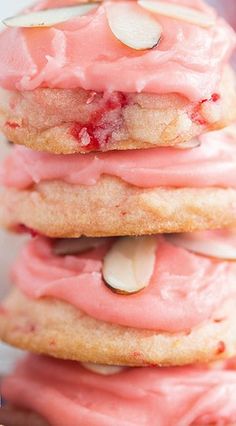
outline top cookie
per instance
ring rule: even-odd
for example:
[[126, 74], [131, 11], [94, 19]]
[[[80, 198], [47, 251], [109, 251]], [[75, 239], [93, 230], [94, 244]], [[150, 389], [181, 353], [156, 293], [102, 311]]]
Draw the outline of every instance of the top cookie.
[[[9, 28], [0, 35], [0, 84], [3, 89], [0, 103], [1, 115], [1, 126], [8, 138], [15, 142], [27, 145], [35, 149], [61, 153], [85, 152], [94, 150], [131, 149], [176, 144], [188, 141], [194, 136], [210, 129], [221, 127], [236, 118], [236, 98], [234, 90], [234, 78], [225, 68], [235, 44], [235, 34], [231, 28], [200, 0], [136, 1], [111, 1], [83, 3], [67, 0], [52, 0], [41, 2], [23, 15], [5, 21]], [[17, 37], [18, 43], [17, 52], [14, 45]]]

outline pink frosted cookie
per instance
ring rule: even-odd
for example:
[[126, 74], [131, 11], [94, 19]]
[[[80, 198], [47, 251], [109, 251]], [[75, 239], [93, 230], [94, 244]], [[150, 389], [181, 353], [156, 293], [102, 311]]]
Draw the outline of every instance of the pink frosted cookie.
[[127, 365], [179, 365], [225, 358], [236, 354], [235, 320], [236, 296], [235, 278], [236, 238], [234, 234], [225, 231], [211, 232], [200, 233], [132, 238], [106, 239], [48, 240], [43, 238], [37, 238], [30, 241], [23, 250], [12, 271], [12, 280], [16, 288], [2, 306], [0, 320], [0, 336], [4, 341], [21, 348], [62, 358], [90, 362]]
[[231, 128], [218, 132], [212, 132], [192, 141], [193, 149], [157, 148], [150, 150], [116, 151], [105, 153], [75, 154], [66, 156], [35, 152], [24, 147], [16, 147], [6, 161], [1, 172], [1, 181], [7, 189], [0, 195], [0, 223], [8, 228], [18, 228], [23, 225], [49, 237], [109, 236], [120, 235], [140, 235], [170, 232], [185, 232], [195, 230], [236, 226], [236, 157], [235, 128]]
[[[216, 366], [196, 366], [169, 368], [121, 368], [54, 360], [42, 357], [30, 356], [19, 363], [15, 370], [3, 383], [2, 389], [3, 395], [12, 406], [11, 411], [4, 409], [0, 412], [0, 421], [9, 426], [21, 426], [26, 424], [17, 421], [18, 416], [27, 419], [27, 415], [24, 410], [22, 415], [19, 409], [28, 410], [45, 419], [42, 425], [60, 426], [62, 419], [65, 426], [83, 425], [90, 426], [148, 426], [152, 425], [165, 426], [207, 426], [212, 425], [233, 426], [236, 422], [236, 375], [234, 361]], [[30, 426], [41, 424], [42, 423], [26, 423]], [[15, 419], [15, 423], [11, 422], [11, 417]]]
[[[0, 34], [0, 85], [2, 89], [0, 99], [0, 125], [9, 140], [42, 151], [67, 154], [71, 153], [120, 149], [151, 148], [157, 146], [171, 146], [188, 141], [195, 136], [212, 129], [221, 128], [236, 118], [236, 96], [234, 88], [234, 75], [227, 65], [235, 44], [235, 34], [228, 24], [201, 0], [168, 0], [168, 2], [143, 0], [90, 3], [79, 5], [80, 1], [53, 1], [42, 1], [25, 15], [4, 21], [9, 28]], [[17, 38], [17, 51], [14, 45]]]

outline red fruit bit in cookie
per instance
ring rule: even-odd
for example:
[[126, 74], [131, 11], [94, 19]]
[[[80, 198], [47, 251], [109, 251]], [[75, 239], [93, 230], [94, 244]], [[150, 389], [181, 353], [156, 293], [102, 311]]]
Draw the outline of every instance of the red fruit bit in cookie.
[[8, 121], [4, 124], [7, 126], [13, 129], [19, 128], [21, 126], [17, 123]]
[[14, 229], [14, 231], [21, 234], [22, 233], [30, 234], [32, 238], [33, 237], [34, 238], [40, 234], [35, 230], [31, 228], [30, 228], [23, 224], [21, 224], [17, 225]]
[[217, 102], [220, 98], [221, 97], [220, 94], [216, 93], [212, 94], [212, 95], [210, 99], [203, 99], [201, 102], [201, 104], [207, 102]]
[[[118, 130], [120, 124], [121, 118], [121, 110], [127, 103], [125, 95], [121, 93], [114, 93], [105, 100], [103, 106], [99, 109], [92, 113], [90, 118], [90, 122], [86, 124], [78, 123], [80, 122], [75, 123], [71, 129], [70, 133], [80, 144], [82, 148], [87, 151], [97, 150], [108, 143], [110, 138], [113, 131]], [[109, 113], [117, 110], [117, 114], [115, 116], [109, 117]]]
[[200, 112], [199, 107], [196, 107], [196, 108], [192, 114], [191, 113], [191, 118], [196, 124], [201, 125], [206, 125], [207, 123], [205, 119], [201, 116]]
[[217, 348], [216, 354], [220, 354], [219, 355], [225, 352], [226, 348], [225, 343], [223, 341], [219, 341]]
[[110, 97], [108, 99], [106, 102], [106, 106], [107, 110], [111, 110], [125, 107], [127, 104], [127, 100], [126, 96], [122, 93], [121, 92], [117, 92]]
[[207, 123], [207, 121], [202, 117], [201, 110], [201, 106], [203, 103], [210, 102], [214, 102], [214, 103], [220, 100], [220, 95], [217, 93], [213, 93], [210, 99], [203, 99], [200, 103], [195, 106], [191, 115], [191, 119], [197, 124], [202, 125], [206, 125]]
[[207, 101], [208, 100], [203, 100], [203, 101], [197, 104], [194, 108], [191, 114], [191, 117], [192, 121], [199, 125], [205, 125], [207, 124], [206, 120], [202, 117], [201, 112], [201, 104]]
[[85, 125], [77, 123], [75, 123], [73, 128], [71, 130], [71, 135], [80, 142], [81, 146], [85, 149], [90, 150], [95, 150], [99, 148], [100, 144], [98, 139], [95, 135], [95, 132], [96, 128], [94, 125], [90, 124], [85, 126]]
[[212, 103], [213, 102], [218, 102], [216, 101], [220, 100], [220, 95], [216, 93], [214, 93], [211, 98]]

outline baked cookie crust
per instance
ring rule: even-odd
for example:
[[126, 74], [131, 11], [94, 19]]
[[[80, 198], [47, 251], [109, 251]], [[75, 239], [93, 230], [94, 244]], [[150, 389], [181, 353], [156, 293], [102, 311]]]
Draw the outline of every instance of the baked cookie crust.
[[37, 301], [28, 298], [16, 289], [10, 295], [3, 305], [0, 320], [0, 338], [5, 342], [22, 349], [63, 359], [112, 365], [139, 366], [157, 365], [162, 366], [174, 366], [215, 361], [221, 359], [230, 358], [236, 354], [235, 319], [236, 300], [230, 300], [217, 312], [212, 319], [189, 332], [172, 334], [164, 332], [157, 332], [146, 330], [140, 330], [111, 324], [99, 321], [90, 317], [74, 307], [64, 302], [50, 298], [43, 298]]
[[92, 186], [76, 185], [71, 185], [61, 181], [42, 182], [27, 190], [6, 189], [0, 196], [0, 224], [7, 228], [13, 229], [22, 224], [43, 235], [54, 238], [80, 237], [82, 235], [91, 237], [135, 235], [141, 235], [163, 233], [188, 232], [207, 229], [217, 229], [236, 226], [236, 189], [208, 188], [167, 188], [145, 189], [133, 186], [113, 177], [106, 176], [101, 178], [97, 184]]

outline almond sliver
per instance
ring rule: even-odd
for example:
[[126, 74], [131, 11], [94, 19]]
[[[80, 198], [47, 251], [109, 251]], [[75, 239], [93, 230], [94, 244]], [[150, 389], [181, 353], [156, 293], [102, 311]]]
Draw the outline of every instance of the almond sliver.
[[65, 7], [61, 8], [49, 9], [27, 13], [22, 15], [19, 15], [3, 20], [4, 24], [9, 27], [21, 27], [25, 28], [40, 27], [50, 27], [57, 24], [67, 21], [75, 17], [84, 15], [93, 9], [97, 7], [97, 3], [89, 3], [87, 4], [82, 4], [77, 6]]
[[96, 364], [88, 363], [81, 363], [82, 366], [86, 369], [92, 372], [102, 375], [106, 376], [118, 374], [126, 369], [126, 367], [116, 366], [112, 366]]
[[222, 236], [219, 232], [215, 231], [214, 233], [209, 231], [200, 231], [198, 232], [166, 235], [167, 240], [173, 244], [187, 250], [197, 254], [218, 259], [225, 260], [236, 261], [236, 235], [232, 232], [226, 233]]
[[138, 8], [134, 8], [130, 2], [124, 3], [113, 2], [106, 6], [107, 19], [111, 30], [115, 37], [124, 44], [132, 49], [139, 50], [151, 49], [157, 45], [162, 35], [162, 29], [159, 23], [153, 18]]
[[133, 294], [138, 292], [148, 286], [154, 270], [157, 245], [157, 238], [152, 236], [148, 237], [127, 237], [119, 238], [109, 251], [105, 257], [103, 267], [103, 277], [107, 285], [115, 292], [121, 294]]

